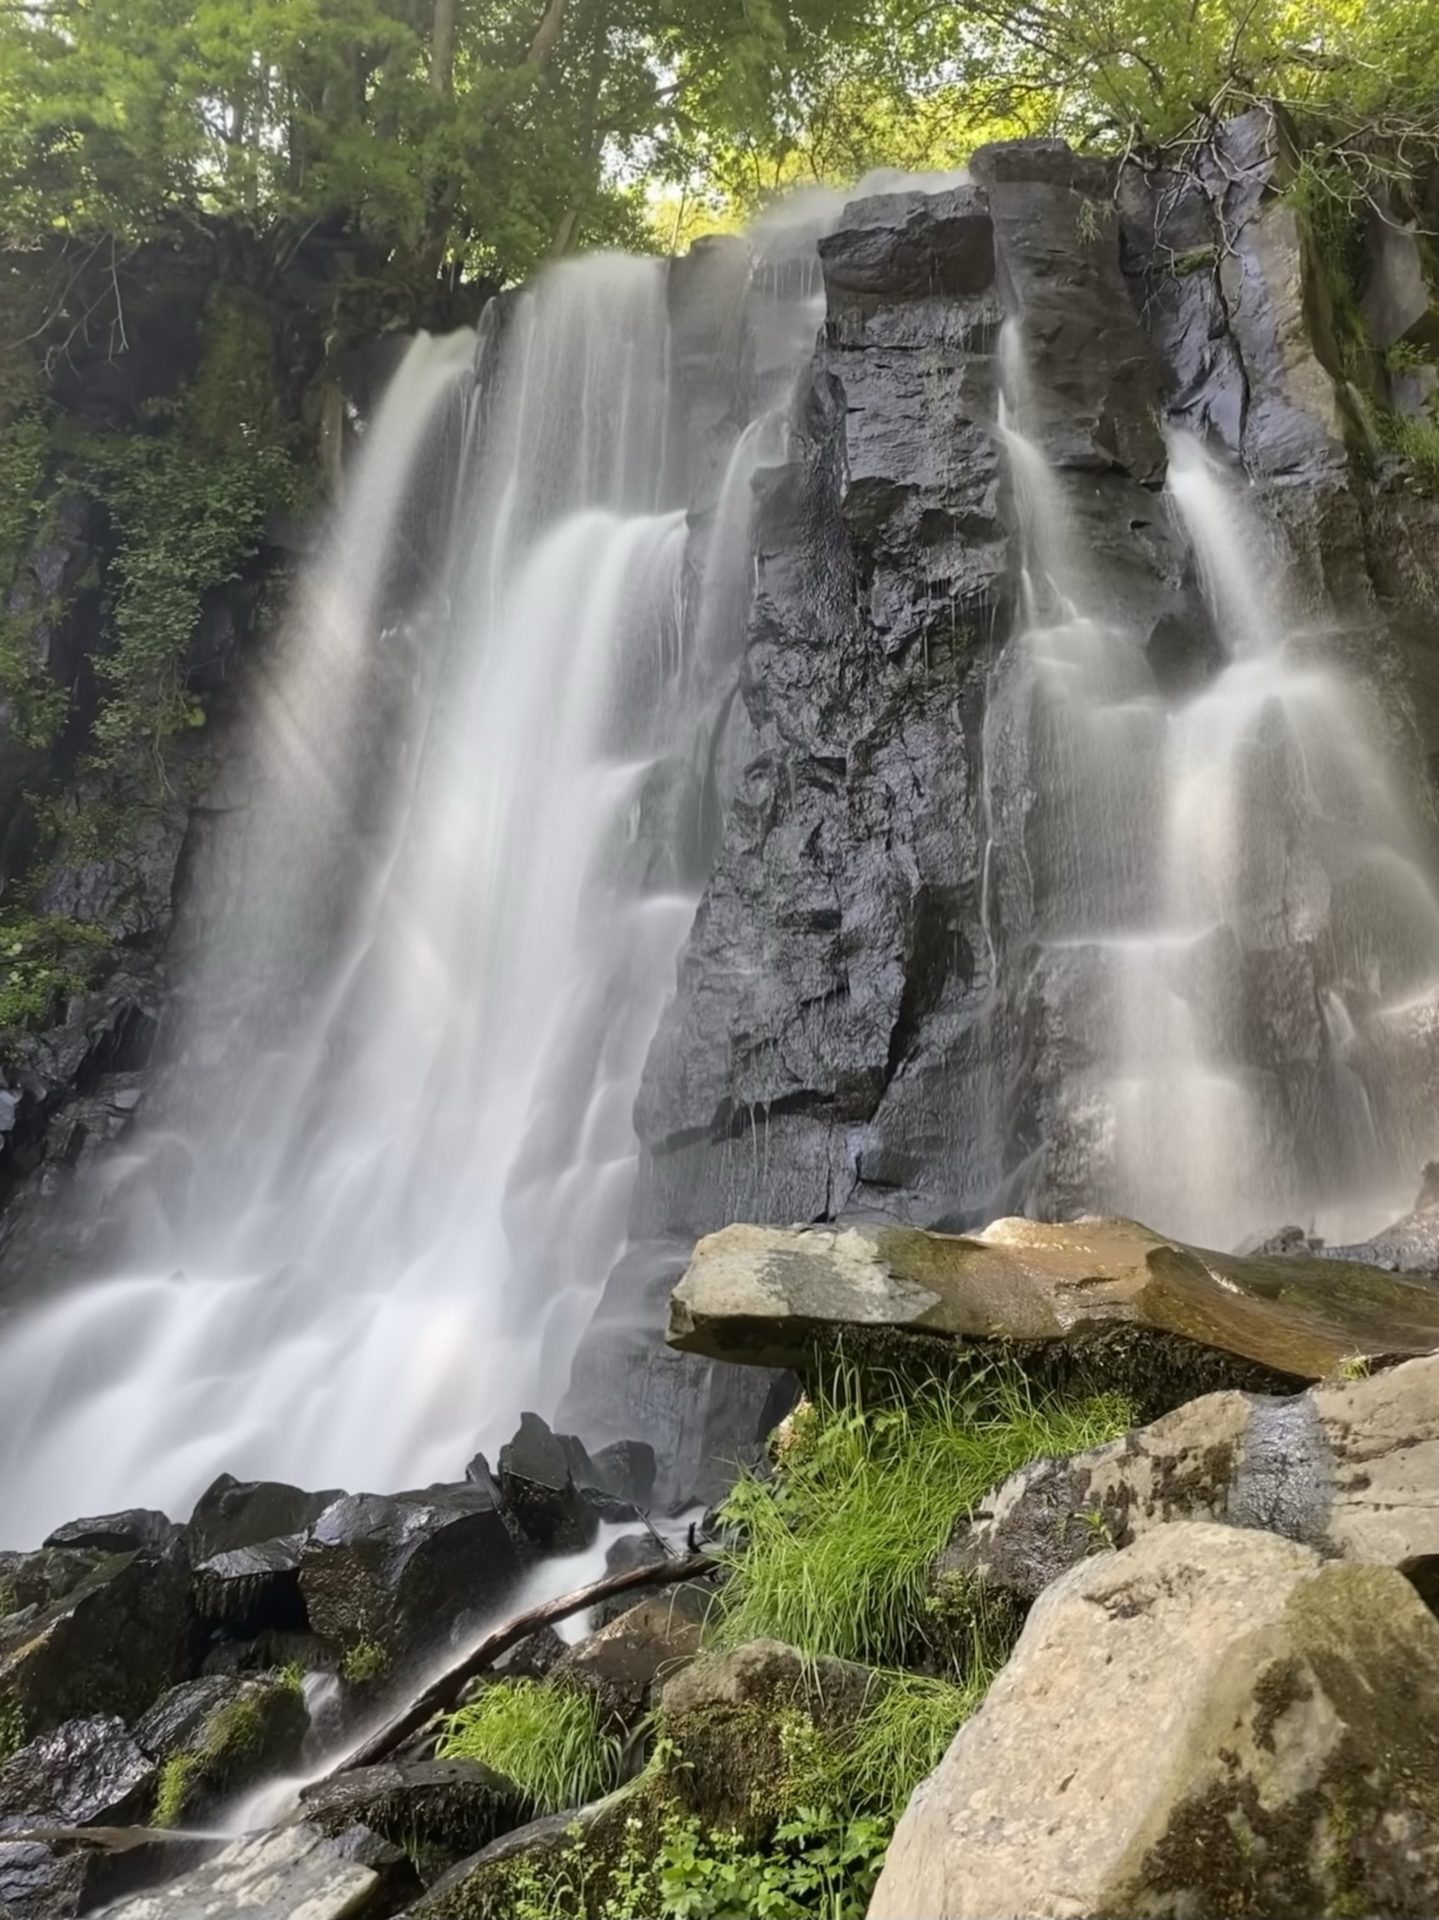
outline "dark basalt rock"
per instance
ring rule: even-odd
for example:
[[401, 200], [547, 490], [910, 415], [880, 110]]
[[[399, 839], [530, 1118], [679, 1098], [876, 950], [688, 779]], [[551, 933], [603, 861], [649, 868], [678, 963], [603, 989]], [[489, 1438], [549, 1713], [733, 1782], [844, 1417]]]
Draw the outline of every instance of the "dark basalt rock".
[[653, 1497], [657, 1471], [657, 1463], [654, 1448], [646, 1442], [635, 1440], [620, 1440], [601, 1448], [593, 1455], [592, 1464], [600, 1486], [619, 1497], [633, 1502], [642, 1509], [648, 1507]]
[[118, 1714], [129, 1719], [145, 1711], [164, 1689], [188, 1676], [196, 1645], [187, 1571], [171, 1557], [148, 1551], [107, 1557], [73, 1589], [38, 1615], [0, 1624], [0, 1698], [12, 1703], [26, 1733], [38, 1736], [78, 1714]]
[[343, 1496], [341, 1489], [313, 1493], [279, 1482], [241, 1482], [224, 1473], [200, 1496], [190, 1520], [191, 1555], [198, 1566], [218, 1555], [303, 1534], [326, 1509]]
[[564, 1654], [550, 1674], [551, 1684], [571, 1686], [594, 1696], [609, 1728], [626, 1733], [637, 1726], [657, 1695], [656, 1690], [700, 1651], [704, 1603], [691, 1594], [666, 1593], [633, 1601], [625, 1611]]
[[302, 1689], [293, 1675], [273, 1673], [246, 1678], [205, 1677], [173, 1690], [135, 1725], [135, 1741], [146, 1751], [167, 1763], [165, 1821], [171, 1826], [201, 1823], [223, 1799], [249, 1784], [296, 1764], [310, 1723]]
[[183, 1546], [184, 1533], [165, 1514], [152, 1510], [129, 1510], [122, 1513], [72, 1521], [52, 1532], [44, 1542], [46, 1548], [89, 1549], [112, 1554], [148, 1548], [163, 1553]]
[[877, 196], [847, 205], [839, 229], [822, 237], [818, 245], [833, 314], [837, 309], [860, 310], [860, 299], [956, 299], [982, 293], [993, 283], [994, 245], [986, 198], [981, 188], [960, 186], [940, 194], [902, 192]]
[[543, 1553], [576, 1552], [589, 1544], [597, 1532], [599, 1516], [581, 1496], [574, 1473], [575, 1464], [593, 1481], [593, 1468], [579, 1443], [566, 1436], [556, 1436], [536, 1414], [525, 1412], [514, 1438], [500, 1450], [498, 1480], [505, 1508], [531, 1543]]
[[406, 1850], [422, 1880], [430, 1881], [513, 1826], [524, 1816], [524, 1800], [512, 1783], [490, 1769], [464, 1760], [393, 1761], [345, 1773], [301, 1792], [305, 1820], [335, 1836], [358, 1825]]
[[0, 1766], [0, 1912], [10, 1920], [67, 1920], [110, 1893], [125, 1876], [123, 1863], [86, 1850], [65, 1851], [36, 1841], [7, 1841], [4, 1836], [50, 1828], [73, 1828], [92, 1824], [123, 1825], [146, 1818], [157, 1774], [156, 1766], [115, 1716], [98, 1716], [70, 1721], [31, 1742]]
[[0, 1831], [14, 1832], [28, 1827], [121, 1824], [143, 1818], [155, 1774], [154, 1761], [117, 1716], [99, 1715], [69, 1721], [28, 1743], [0, 1766]]
[[345, 1652], [374, 1646], [395, 1663], [420, 1662], [441, 1640], [460, 1638], [503, 1599], [521, 1573], [521, 1562], [497, 1505], [487, 1490], [476, 1486], [395, 1495], [348, 1495], [333, 1503], [310, 1528], [302, 1551], [299, 1584], [313, 1630]]
[[299, 1586], [299, 1570], [305, 1533], [312, 1522], [342, 1495], [336, 1490], [312, 1494], [284, 1483], [241, 1483], [224, 1474], [200, 1497], [190, 1523], [191, 1552], [195, 1561], [195, 1603], [202, 1618], [237, 1635], [304, 1630], [307, 1620]]
[[0, 1585], [12, 1602], [10, 1612], [47, 1608], [80, 1585], [83, 1580], [112, 1556], [107, 1550], [70, 1548], [62, 1550], [43, 1548], [32, 1553], [0, 1552]]

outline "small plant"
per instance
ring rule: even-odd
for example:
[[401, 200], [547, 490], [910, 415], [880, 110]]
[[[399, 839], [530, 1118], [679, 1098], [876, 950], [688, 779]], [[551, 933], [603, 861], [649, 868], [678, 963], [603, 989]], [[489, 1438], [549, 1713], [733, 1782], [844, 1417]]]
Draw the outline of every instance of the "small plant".
[[1429, 363], [1429, 357], [1425, 350], [1415, 342], [1405, 339], [1401, 339], [1392, 343], [1385, 351], [1384, 362], [1387, 372], [1399, 373], [1416, 369]]
[[373, 1685], [390, 1671], [391, 1656], [388, 1650], [376, 1641], [366, 1638], [355, 1643], [343, 1656], [340, 1666], [341, 1679], [352, 1685], [361, 1686]]
[[17, 1610], [19, 1605], [19, 1596], [12, 1580], [0, 1578], [0, 1621]]
[[506, 1776], [541, 1814], [580, 1805], [607, 1792], [617, 1780], [621, 1748], [620, 1739], [602, 1730], [599, 1704], [591, 1695], [573, 1689], [522, 1679], [490, 1686], [473, 1702], [450, 1716], [438, 1744], [437, 1757], [475, 1760]]
[[1381, 412], [1377, 418], [1377, 429], [1380, 439], [1388, 448], [1410, 464], [1418, 478], [1429, 489], [1439, 491], [1439, 421], [1425, 417], [1411, 417]]
[[0, 1697], [0, 1763], [7, 1759], [26, 1744], [25, 1714], [19, 1702], [12, 1697]]
[[1368, 1378], [1372, 1370], [1372, 1363], [1370, 1357], [1360, 1352], [1342, 1357], [1336, 1368], [1337, 1377], [1342, 1381], [1351, 1382]]
[[1112, 206], [1081, 194], [1076, 196], [1077, 201], [1075, 220], [1076, 235], [1082, 244], [1091, 245], [1098, 241], [1110, 227], [1113, 215]]
[[300, 1690], [299, 1668], [287, 1668], [247, 1684], [242, 1692], [211, 1715], [198, 1745], [169, 1755], [162, 1767], [151, 1822], [157, 1829], [181, 1826], [201, 1790], [213, 1793], [241, 1774], [252, 1771], [263, 1757], [275, 1723], [276, 1711]]
[[62, 1000], [83, 991], [91, 984], [98, 961], [109, 948], [110, 938], [103, 928], [57, 915], [36, 915], [13, 909], [0, 909], [0, 1035], [12, 1035], [20, 1029], [44, 1024]]
[[817, 1656], [827, 1654], [885, 1668], [905, 1665], [922, 1635], [932, 1562], [959, 1519], [993, 1487], [1033, 1458], [1078, 1452], [1115, 1438], [1133, 1424], [1133, 1408], [1118, 1394], [1073, 1400], [1035, 1393], [1011, 1364], [998, 1364], [960, 1383], [935, 1383], [868, 1405], [854, 1373], [846, 1372], [817, 1403], [804, 1446], [791, 1448], [770, 1480], [743, 1479], [726, 1505], [724, 1517], [738, 1528], [740, 1544], [721, 1553], [732, 1573], [718, 1610], [718, 1638], [729, 1646], [771, 1636]]

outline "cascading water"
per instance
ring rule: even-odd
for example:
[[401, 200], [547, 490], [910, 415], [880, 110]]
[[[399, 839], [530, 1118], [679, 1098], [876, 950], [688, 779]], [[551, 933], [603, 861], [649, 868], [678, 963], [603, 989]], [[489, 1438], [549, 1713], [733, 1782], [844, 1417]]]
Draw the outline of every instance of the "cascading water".
[[[1270, 584], [1279, 569], [1257, 514], [1193, 440], [1171, 434], [1168, 496], [1193, 553], [1224, 661], [1206, 685], [1173, 705], [1163, 697], [1124, 599], [1083, 550], [1065, 483], [1026, 431], [1026, 370], [1012, 324], [1004, 337], [1005, 391], [1001, 421], [1024, 532], [1020, 627], [999, 665], [986, 730], [991, 855], [1021, 868], [1039, 1001], [1065, 1038], [1069, 1189], [1093, 1211], [1126, 1213], [1197, 1242], [1227, 1246], [1291, 1220], [1339, 1239], [1374, 1231], [1407, 1207], [1418, 1169], [1439, 1144], [1430, 1094], [1439, 1057], [1439, 907], [1361, 691], [1319, 656], [1323, 639], [1289, 623]], [[1003, 794], [994, 783], [1023, 761], [1028, 777]]]
[[[705, 375], [728, 382], [713, 469], [728, 481], [709, 499], [674, 431], [683, 380], [674, 367], [664, 264], [605, 256], [554, 267], [525, 295], [491, 304], [478, 335], [414, 344], [373, 424], [332, 554], [311, 583], [260, 701], [250, 759], [240, 886], [214, 909], [159, 1111], [108, 1178], [123, 1185], [124, 1259], [117, 1274], [65, 1294], [8, 1331], [0, 1363], [0, 1538], [24, 1545], [63, 1516], [141, 1503], [180, 1512], [216, 1471], [381, 1489], [457, 1477], [475, 1446], [503, 1439], [522, 1406], [552, 1406], [604, 1277], [622, 1249], [635, 1157], [631, 1112], [647, 1048], [703, 878], [711, 736], [734, 680], [749, 592], [749, 482], [783, 430], [771, 420], [813, 338], [815, 285], [799, 258], [762, 261], [747, 297], [762, 349]], [[697, 573], [717, 586], [696, 612]]]

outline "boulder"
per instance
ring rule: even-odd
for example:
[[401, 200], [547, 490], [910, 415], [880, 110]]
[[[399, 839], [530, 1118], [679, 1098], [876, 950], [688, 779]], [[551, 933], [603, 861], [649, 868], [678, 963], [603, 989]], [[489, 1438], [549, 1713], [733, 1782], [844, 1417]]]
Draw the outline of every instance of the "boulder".
[[1181, 1522], [1071, 1569], [1039, 1599], [1005, 1671], [901, 1817], [869, 1910], [870, 1920], [994, 1920], [1172, 1919], [1177, 1916], [1429, 1915], [1439, 1909], [1439, 1814], [1432, 1782], [1439, 1745], [1439, 1626], [1403, 1577], [1388, 1569], [1323, 1562], [1312, 1549], [1263, 1533]]
[[586, 1881], [587, 1891], [597, 1893], [595, 1865], [619, 1854], [635, 1825], [651, 1811], [645, 1781], [635, 1780], [589, 1806], [544, 1816], [506, 1833], [444, 1875], [409, 1911], [408, 1920], [514, 1920], [517, 1873], [542, 1884], [552, 1875], [557, 1884], [572, 1883], [571, 1867], [581, 1861], [590, 1869]]
[[936, 1566], [937, 1576], [978, 1577], [988, 1592], [1028, 1604], [1068, 1567], [1103, 1546], [1122, 1547], [1174, 1520], [1204, 1520], [1266, 1530], [1312, 1546], [1327, 1556], [1402, 1569], [1428, 1597], [1439, 1594], [1439, 1356], [1430, 1356], [1369, 1377], [1329, 1383], [1288, 1399], [1223, 1392], [1198, 1399], [1108, 1445], [1066, 1460], [1037, 1460], [1004, 1483], [972, 1526], [962, 1528]]
[[[607, 1577], [661, 1564], [669, 1555], [663, 1541], [649, 1533], [623, 1535], [612, 1541], [606, 1551], [605, 1572]], [[592, 1609], [589, 1617], [591, 1629], [598, 1630], [630, 1609], [635, 1603], [632, 1594], [621, 1594], [599, 1604]]]
[[310, 1722], [299, 1675], [283, 1672], [243, 1679], [212, 1676], [185, 1684], [163, 1697], [134, 1727], [135, 1740], [143, 1750], [162, 1763], [154, 1817], [157, 1827], [189, 1826], [203, 1820], [223, 1798], [298, 1761]]
[[430, 1881], [513, 1826], [523, 1814], [523, 1798], [510, 1781], [478, 1763], [464, 1760], [398, 1760], [345, 1772], [301, 1791], [303, 1817], [322, 1831], [335, 1836], [357, 1825], [403, 1848], [423, 1881]]
[[787, 1772], [789, 1732], [797, 1715], [825, 1734], [850, 1726], [859, 1716], [875, 1680], [868, 1668], [829, 1658], [812, 1659], [779, 1641], [759, 1640], [728, 1651], [702, 1654], [665, 1685], [661, 1698], [661, 1728], [673, 1746], [667, 1775], [686, 1806], [709, 1825], [735, 1828], [757, 1842], [771, 1832], [778, 1816], [773, 1786]]
[[557, 1436], [538, 1415], [525, 1411], [514, 1438], [499, 1451], [498, 1480], [505, 1508], [528, 1540], [542, 1553], [579, 1552], [593, 1540], [600, 1524], [596, 1512], [581, 1498], [573, 1469], [578, 1462], [583, 1472], [591, 1467], [587, 1454], [567, 1436]]
[[375, 1870], [347, 1857], [344, 1846], [311, 1826], [299, 1823], [236, 1841], [209, 1860], [165, 1886], [102, 1911], [114, 1920], [265, 1920], [343, 1920], [366, 1911], [379, 1884]]
[[474, 1485], [393, 1496], [349, 1495], [334, 1502], [311, 1527], [302, 1551], [299, 1584], [312, 1627], [344, 1653], [352, 1677], [364, 1669], [371, 1679], [394, 1663], [419, 1663], [437, 1646], [462, 1636], [500, 1603], [521, 1575], [521, 1562], [494, 1499], [484, 1487]]
[[43, 1543], [46, 1548], [80, 1549], [116, 1553], [145, 1549], [163, 1552], [183, 1544], [183, 1532], [161, 1512], [150, 1510], [129, 1510], [121, 1513], [72, 1521], [52, 1532]]
[[71, 1547], [63, 1549], [42, 1548], [29, 1553], [0, 1552], [0, 1620], [11, 1614], [30, 1609], [45, 1609], [71, 1592], [112, 1555], [105, 1549]]
[[1170, 1241], [1133, 1222], [1088, 1220], [1057, 1224], [1004, 1218], [975, 1235], [945, 1235], [892, 1227], [727, 1228], [699, 1242], [689, 1269], [672, 1296], [668, 1339], [678, 1349], [766, 1366], [802, 1366], [839, 1335], [876, 1340], [891, 1332], [943, 1340], [996, 1340], [1100, 1355], [1107, 1341], [1130, 1345], [1137, 1330], [1232, 1354], [1276, 1380], [1322, 1377], [1358, 1355], [1404, 1357], [1439, 1346], [1439, 1282], [1338, 1260], [1224, 1255]]
[[129, 1720], [142, 1713], [163, 1691], [188, 1675], [194, 1650], [194, 1625], [187, 1572], [171, 1555], [135, 1552], [106, 1557], [73, 1589], [36, 1616], [20, 1615], [0, 1624], [0, 1711], [8, 1711], [28, 1737], [43, 1733], [80, 1714], [118, 1714]]
[[199, 1498], [188, 1525], [193, 1559], [198, 1565], [220, 1554], [276, 1540], [302, 1536], [327, 1508], [343, 1497], [341, 1489], [311, 1493], [282, 1482], [242, 1482], [222, 1473]]
[[283, 1482], [240, 1482], [225, 1473], [208, 1488], [195, 1507], [189, 1529], [197, 1611], [208, 1622], [233, 1634], [252, 1636], [268, 1630], [297, 1631], [307, 1624], [299, 1587], [299, 1567], [306, 1530], [342, 1494], [335, 1490], [311, 1494]]
[[115, 1889], [115, 1860], [101, 1852], [78, 1848], [67, 1850], [36, 1840], [7, 1841], [4, 1836], [46, 1829], [69, 1829], [94, 1824], [121, 1825], [147, 1817], [158, 1769], [116, 1716], [96, 1716], [65, 1723], [11, 1755], [0, 1768], [0, 1913], [14, 1920], [64, 1920]]
[[598, 1486], [622, 1500], [631, 1502], [642, 1510], [648, 1510], [653, 1500], [657, 1471], [657, 1462], [654, 1447], [641, 1440], [626, 1439], [614, 1442], [597, 1450], [591, 1459]]
[[626, 1732], [637, 1726], [649, 1707], [655, 1691], [700, 1651], [703, 1608], [692, 1596], [664, 1594], [640, 1601], [566, 1652], [550, 1671], [551, 1682], [591, 1693], [599, 1703], [608, 1728]]

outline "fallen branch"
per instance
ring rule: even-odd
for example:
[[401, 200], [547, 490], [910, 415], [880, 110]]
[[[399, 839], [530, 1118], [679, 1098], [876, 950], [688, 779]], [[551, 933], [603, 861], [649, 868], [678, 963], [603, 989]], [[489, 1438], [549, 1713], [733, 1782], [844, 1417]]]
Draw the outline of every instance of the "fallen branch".
[[411, 1704], [389, 1719], [334, 1770], [336, 1774], [379, 1762], [390, 1754], [435, 1715], [453, 1709], [468, 1682], [534, 1632], [606, 1600], [634, 1590], [675, 1584], [714, 1572], [718, 1564], [709, 1556], [698, 1552], [678, 1560], [637, 1568], [590, 1584], [526, 1610], [483, 1638], [472, 1651], [427, 1687]]

